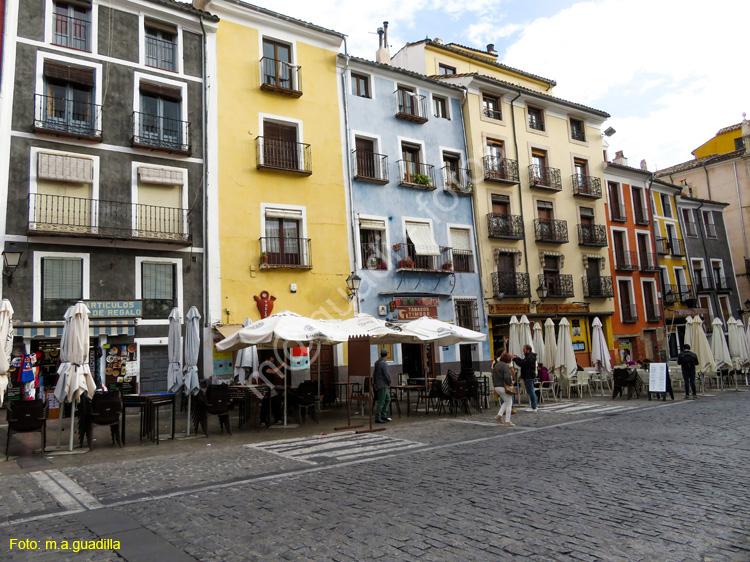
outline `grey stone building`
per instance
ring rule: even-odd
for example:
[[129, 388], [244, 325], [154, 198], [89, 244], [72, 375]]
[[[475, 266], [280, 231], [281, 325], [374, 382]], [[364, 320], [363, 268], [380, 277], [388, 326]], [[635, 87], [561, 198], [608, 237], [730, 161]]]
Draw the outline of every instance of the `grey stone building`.
[[131, 374], [142, 391], [166, 391], [168, 315], [174, 306], [181, 310], [183, 325], [189, 308], [195, 305], [205, 319], [204, 226], [205, 207], [204, 154], [204, 62], [205, 28], [216, 28], [217, 18], [183, 3], [166, 0], [112, 0], [105, 3], [82, 0], [11, 0], [7, 5], [0, 126], [0, 224], [4, 253], [22, 251], [18, 268], [4, 270], [2, 292], [15, 309], [16, 348], [23, 342], [27, 354], [41, 349], [48, 358], [55, 356], [66, 308], [80, 299], [91, 302], [91, 363], [103, 381], [112, 384]]
[[741, 304], [732, 257], [732, 251], [724, 220], [724, 210], [729, 204], [682, 195], [676, 197], [679, 218], [686, 248], [690, 272], [696, 294], [696, 304], [701, 313], [706, 331], [710, 333], [713, 319], [717, 317], [723, 319], [725, 332], [726, 324], [731, 316], [742, 319]]

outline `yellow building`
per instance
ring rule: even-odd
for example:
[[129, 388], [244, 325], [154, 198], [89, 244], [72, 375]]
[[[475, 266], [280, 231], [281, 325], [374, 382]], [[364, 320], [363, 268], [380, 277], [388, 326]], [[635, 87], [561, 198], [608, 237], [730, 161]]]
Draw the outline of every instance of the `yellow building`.
[[603, 170], [602, 123], [610, 116], [604, 112], [552, 96], [554, 81], [500, 64], [491, 44], [486, 52], [439, 41], [426, 40], [408, 44], [393, 57], [393, 65], [440, 78], [467, 89], [464, 114], [474, 187], [475, 211], [484, 296], [491, 322], [494, 355], [505, 345], [510, 316], [527, 314], [532, 322], [544, 323], [545, 319], [567, 317], [571, 324], [574, 345], [580, 365], [590, 365], [591, 321], [599, 316], [612, 349], [613, 282], [606, 259], [607, 241]]
[[352, 314], [345, 287], [350, 270], [348, 228], [337, 89], [336, 56], [344, 38], [342, 34], [235, 0], [216, 0], [207, 5], [195, 5], [221, 17], [216, 34], [208, 36], [208, 172], [209, 214], [208, 267], [210, 323], [240, 324], [248, 317], [255, 321], [261, 318], [260, 309], [270, 304], [275, 312], [287, 309], [306, 316], [341, 318]]
[[738, 150], [744, 149], [742, 138], [742, 122], [720, 129], [715, 136], [691, 152], [696, 159], [712, 155], [723, 155]]
[[687, 259], [687, 252], [682, 233], [675, 196], [681, 192], [681, 187], [655, 178], [651, 185], [651, 203], [656, 251], [661, 272], [661, 299], [663, 303], [668, 336], [669, 356], [674, 357], [678, 355], [684, 336], [685, 325], [687, 317], [702, 313], [699, 309], [692, 308], [696, 305], [696, 292], [692, 282]]

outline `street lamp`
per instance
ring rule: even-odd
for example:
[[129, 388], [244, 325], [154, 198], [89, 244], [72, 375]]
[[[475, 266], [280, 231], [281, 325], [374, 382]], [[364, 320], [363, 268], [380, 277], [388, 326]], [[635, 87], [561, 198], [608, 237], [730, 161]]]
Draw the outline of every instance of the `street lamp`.
[[348, 301], [351, 301], [356, 295], [359, 290], [361, 282], [361, 278], [353, 272], [352, 272], [346, 280], [347, 287], [349, 291]]
[[538, 296], [540, 300], [540, 302], [544, 301], [548, 294], [548, 288], [544, 283], [540, 283], [539, 287], [536, 290]]
[[18, 267], [22, 253], [22, 251], [17, 248], [14, 243], [10, 243], [3, 252], [3, 259], [4, 263], [3, 272], [3, 276], [7, 278], [8, 282], [8, 286], [11, 286], [14, 271]]

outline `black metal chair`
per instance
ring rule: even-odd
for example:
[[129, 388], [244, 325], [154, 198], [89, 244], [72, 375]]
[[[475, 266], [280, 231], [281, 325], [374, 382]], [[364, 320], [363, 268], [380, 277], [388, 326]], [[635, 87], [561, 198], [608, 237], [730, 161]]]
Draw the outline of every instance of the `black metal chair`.
[[9, 458], [9, 449], [12, 433], [21, 433], [40, 432], [42, 439], [42, 454], [44, 454], [46, 449], [46, 424], [48, 412], [47, 405], [41, 400], [26, 401], [23, 400], [19, 401], [8, 402], [7, 419], [8, 426], [7, 430], [6, 453], [6, 462]]
[[303, 381], [298, 387], [296, 392], [297, 398], [297, 413], [299, 422], [304, 423], [305, 413], [309, 413], [310, 417], [317, 423], [319, 423], [316, 410], [317, 387], [317, 383], [310, 381]]
[[229, 416], [229, 411], [231, 404], [231, 388], [227, 385], [210, 385], [205, 392], [197, 394], [196, 415], [194, 419], [194, 426], [196, 434], [200, 425], [203, 425], [205, 435], [208, 439], [208, 415], [217, 416], [219, 420], [222, 435], [225, 427], [229, 435], [232, 435]]
[[83, 438], [86, 437], [89, 449], [93, 451], [93, 427], [97, 425], [110, 427], [113, 447], [115, 443], [121, 448], [121, 418], [123, 407], [123, 403], [120, 389], [106, 392], [96, 392], [92, 399], [85, 398], [82, 402], [80, 412], [79, 431], [80, 445], [83, 446]]
[[[369, 376], [364, 378], [363, 386], [361, 391], [353, 392], [352, 393], [349, 398], [350, 402], [356, 402], [359, 404], [367, 404], [371, 409], [372, 407], [371, 379]], [[365, 410], [366, 413], [370, 411]]]

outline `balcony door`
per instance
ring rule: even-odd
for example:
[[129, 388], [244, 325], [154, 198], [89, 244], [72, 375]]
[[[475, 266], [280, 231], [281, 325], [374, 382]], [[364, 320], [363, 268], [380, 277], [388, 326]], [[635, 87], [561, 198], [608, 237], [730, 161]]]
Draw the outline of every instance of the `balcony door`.
[[698, 291], [703, 291], [708, 289], [708, 280], [703, 269], [703, 263], [700, 261], [693, 261], [692, 266], [693, 264], [694, 282]]
[[609, 197], [609, 201], [611, 208], [611, 217], [614, 219], [620, 218], [624, 218], [620, 198], [619, 184], [613, 182], [609, 182], [608, 185]]
[[86, 134], [94, 129], [94, 107], [92, 103], [93, 88], [80, 84], [49, 78], [46, 82], [46, 97], [45, 126], [58, 130], [69, 132], [80, 132]]
[[646, 266], [650, 266], [649, 259], [650, 250], [649, 239], [647, 235], [641, 234], [637, 234], [637, 240], [638, 250], [640, 261], [642, 267]]
[[560, 256], [549, 256], [548, 254], [545, 258], [545, 263], [543, 271], [545, 285], [551, 295], [557, 295], [561, 294], [560, 275]]
[[263, 43], [264, 69], [264, 83], [274, 86], [294, 90], [291, 77], [291, 46], [278, 42], [264, 39]]
[[540, 183], [544, 185], [548, 184], [546, 176], [547, 168], [547, 155], [546, 151], [538, 149], [532, 149], [531, 159], [532, 161], [532, 174], [537, 183]]
[[263, 149], [264, 165], [269, 166], [294, 170], [299, 169], [299, 158], [297, 150], [297, 128], [293, 125], [288, 125], [266, 121], [264, 123], [264, 138]]
[[656, 306], [656, 301], [654, 295], [654, 283], [644, 283], [643, 286], [647, 320], [652, 319], [657, 317]]
[[404, 171], [403, 169], [404, 176], [403, 180], [407, 183], [416, 183], [414, 176], [420, 173], [420, 151], [419, 147], [411, 145], [403, 144], [402, 147], [402, 159], [404, 163]]
[[378, 178], [381, 176], [376, 173], [375, 156], [375, 145], [373, 140], [357, 137], [355, 141], [357, 176], [372, 178]]
[[144, 92], [142, 87], [140, 109], [141, 113], [140, 124], [140, 136], [148, 144], [154, 144], [161, 146], [179, 148], [182, 144], [181, 102], [175, 98]]
[[624, 233], [621, 231], [613, 231], [613, 241], [614, 245], [615, 257], [617, 264], [627, 266], [631, 265], [625, 250], [625, 244]]
[[264, 250], [267, 254], [267, 262], [271, 265], [302, 265], [301, 256], [302, 251], [301, 247], [302, 241], [300, 238], [300, 223], [298, 220], [283, 218], [272, 218], [266, 217], [265, 230], [266, 237]]
[[402, 86], [397, 87], [398, 113], [403, 113], [411, 115], [418, 115], [418, 111], [414, 91], [413, 89]]
[[545, 201], [537, 201], [537, 216], [539, 220], [539, 231], [542, 239], [547, 240], [554, 238], [553, 216], [553, 204]]

